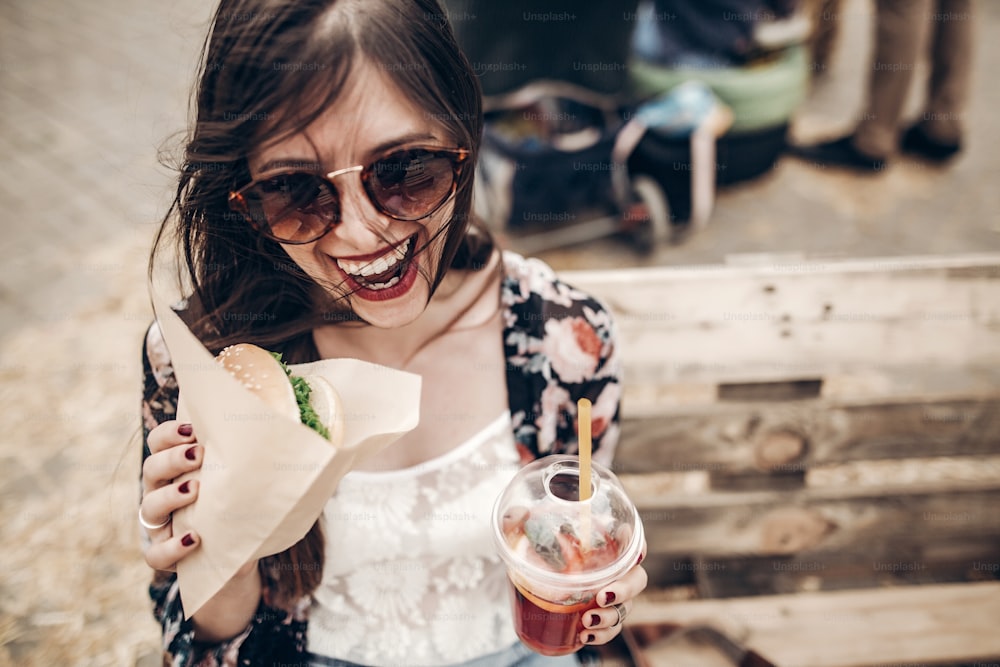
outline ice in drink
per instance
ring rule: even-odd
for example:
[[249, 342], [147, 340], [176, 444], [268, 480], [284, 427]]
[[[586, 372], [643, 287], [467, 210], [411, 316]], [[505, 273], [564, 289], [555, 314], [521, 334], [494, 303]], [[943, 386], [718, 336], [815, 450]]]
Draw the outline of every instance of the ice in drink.
[[642, 543], [642, 526], [636, 510], [611, 472], [595, 463], [592, 467], [592, 492], [589, 500], [579, 501], [579, 466], [575, 456], [550, 456], [525, 466], [498, 499], [493, 512], [494, 537], [499, 551], [508, 568], [514, 627], [521, 640], [535, 652], [551, 656], [568, 654], [580, 649], [579, 635], [583, 629], [583, 614], [597, 606], [596, 595], [601, 589], [622, 576], [637, 562]]

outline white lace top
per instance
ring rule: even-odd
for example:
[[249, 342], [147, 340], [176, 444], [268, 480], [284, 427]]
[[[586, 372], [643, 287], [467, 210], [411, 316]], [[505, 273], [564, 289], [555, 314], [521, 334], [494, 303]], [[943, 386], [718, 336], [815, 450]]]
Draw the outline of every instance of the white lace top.
[[325, 508], [326, 554], [323, 582], [314, 594], [308, 629], [308, 648], [311, 653], [374, 666], [454, 664], [506, 648], [517, 640], [511, 621], [504, 569], [494, 549], [490, 533], [490, 513], [494, 501], [519, 467], [509, 412], [504, 414], [475, 436], [444, 455], [414, 467], [396, 471], [348, 473]]

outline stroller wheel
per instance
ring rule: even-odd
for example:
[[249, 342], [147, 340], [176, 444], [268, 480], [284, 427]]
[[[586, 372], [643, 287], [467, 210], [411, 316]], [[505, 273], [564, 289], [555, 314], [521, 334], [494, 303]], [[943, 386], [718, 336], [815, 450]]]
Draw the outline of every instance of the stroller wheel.
[[669, 204], [664, 191], [654, 179], [648, 176], [640, 175], [632, 179], [631, 187], [635, 202], [626, 210], [627, 229], [629, 229], [632, 241], [640, 251], [651, 252], [659, 244], [669, 241], [671, 237], [670, 213]]

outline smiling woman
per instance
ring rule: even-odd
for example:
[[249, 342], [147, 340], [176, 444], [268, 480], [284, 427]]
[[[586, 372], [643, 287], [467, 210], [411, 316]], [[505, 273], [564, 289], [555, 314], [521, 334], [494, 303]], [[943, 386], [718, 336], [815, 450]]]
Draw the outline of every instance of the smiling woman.
[[[480, 88], [436, 1], [320, 0], [286, 3], [269, 0], [223, 0], [205, 46], [195, 109], [174, 201], [154, 244], [150, 268], [172, 247], [178, 255], [186, 301], [179, 314], [212, 353], [235, 343], [252, 343], [280, 353], [290, 364], [349, 356], [422, 375], [420, 425], [346, 476], [307, 535], [287, 551], [248, 563], [217, 595], [186, 620], [174, 572], [176, 563], [200, 547], [196, 531], [174, 534], [171, 513], [198, 501], [198, 481], [173, 481], [201, 466], [205, 452], [195, 424], [174, 422], [178, 392], [170, 357], [155, 323], [145, 340], [144, 451], [140, 521], [147, 531], [146, 561], [157, 571], [150, 589], [163, 629], [165, 658], [171, 665], [349, 665], [560, 664], [560, 660], [532, 655], [514, 636], [502, 566], [493, 550], [488, 517], [493, 501], [520, 464], [546, 454], [576, 451], [576, 401], [587, 397], [594, 405], [592, 431], [597, 460], [610, 461], [618, 438], [619, 360], [612, 319], [601, 303], [564, 283], [543, 263], [500, 250], [470, 213], [473, 178], [482, 127]], [[579, 630], [581, 643], [604, 644], [619, 633], [622, 609], [645, 586], [646, 574], [638, 565], [598, 596], [609, 612], [596, 611]], [[264, 15], [268, 21], [243, 21], [232, 17]]]
[[[384, 328], [398, 327], [414, 320], [423, 310], [448, 267], [441, 264], [449, 237], [465, 237], [467, 212], [456, 215], [454, 197], [461, 183], [469, 183], [467, 165], [475, 143], [467, 138], [464, 148], [454, 131], [417, 107], [401, 90], [388, 71], [363, 60], [355, 64], [337, 99], [301, 132], [264, 145], [249, 156], [249, 169], [254, 180], [231, 195], [230, 203], [258, 232], [283, 246], [284, 251], [331, 297], [330, 308], [348, 310], [369, 324]], [[324, 165], [318, 170], [301, 170], [307, 164]]]

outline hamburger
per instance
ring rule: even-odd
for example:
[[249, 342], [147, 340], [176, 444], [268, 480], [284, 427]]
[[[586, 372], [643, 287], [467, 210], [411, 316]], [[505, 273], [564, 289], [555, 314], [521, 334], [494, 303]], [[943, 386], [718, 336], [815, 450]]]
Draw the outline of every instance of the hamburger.
[[295, 376], [277, 353], [273, 353], [252, 344], [242, 343], [226, 347], [216, 356], [216, 360], [236, 379], [273, 409], [293, 420], [299, 421], [333, 443], [340, 444], [343, 437], [343, 409], [341, 400], [335, 389], [320, 375]]

